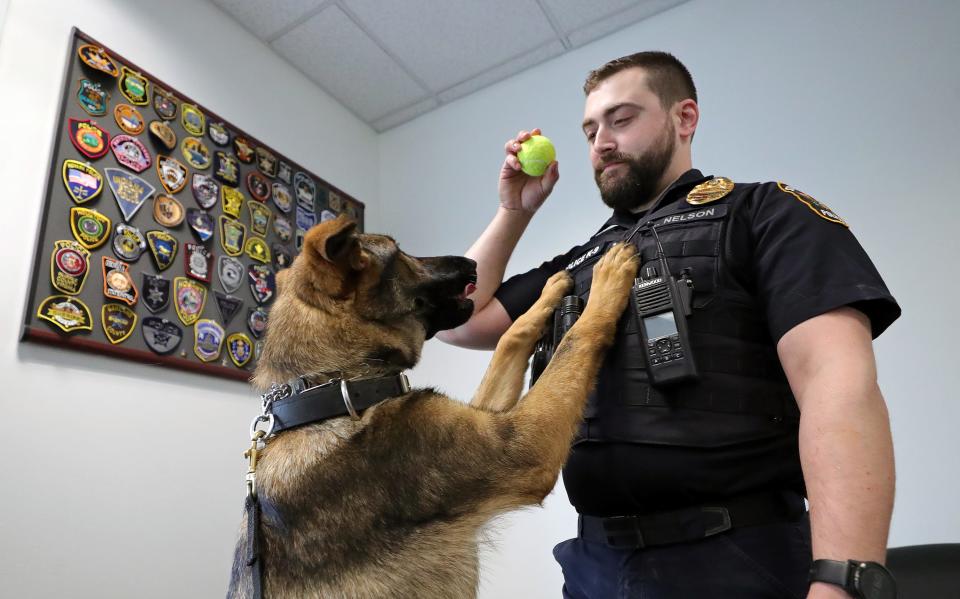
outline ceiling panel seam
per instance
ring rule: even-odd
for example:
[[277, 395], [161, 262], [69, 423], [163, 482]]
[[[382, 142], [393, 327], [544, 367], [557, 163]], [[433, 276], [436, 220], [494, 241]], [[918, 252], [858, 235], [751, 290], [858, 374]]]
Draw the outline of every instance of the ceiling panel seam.
[[269, 44], [289, 33], [301, 25], [305, 23], [330, 6], [334, 4], [334, 0], [324, 0], [314, 7], [308, 10], [303, 14], [297, 18], [293, 19], [290, 23], [282, 27], [277, 31], [266, 37], [265, 41]]
[[[450, 85], [436, 92], [436, 96], [441, 105], [445, 103], [440, 99], [440, 95], [454, 88], [481, 77], [487, 73], [503, 66], [529, 53], [534, 53], [547, 46], [554, 43], [557, 39], [550, 39], [537, 46], [518, 54], [503, 60], [476, 73], [471, 76]], [[508, 73], [484, 86], [486, 87], [496, 82], [518, 74], [530, 68], [535, 65], [528, 65], [522, 70]], [[556, 56], [545, 59], [540, 62], [544, 62]]]
[[[675, 8], [689, 1], [690, 0], [679, 0], [662, 7], [654, 12], [645, 15], [639, 19], [632, 19], [622, 22], [621, 25], [606, 33], [602, 37], [612, 34], [637, 22], [646, 20], [667, 11]], [[571, 34], [588, 28], [615, 17], [626, 13], [637, 8], [640, 3], [636, 3], [625, 7], [613, 12], [597, 18], [574, 29], [569, 32]], [[583, 44], [595, 42], [597, 38], [593, 38]]]
[[557, 20], [550, 9], [543, 2], [543, 0], [536, 0], [536, 3], [545, 16], [550, 25], [563, 45], [564, 50], [569, 50], [573, 47], [570, 41], [560, 26]]
[[418, 100], [422, 101], [434, 95], [432, 90], [410, 68], [391, 51], [384, 42], [375, 35], [366, 27], [361, 19], [340, 0], [336, 0], [335, 4], [339, 7], [350, 20], [378, 47], [392, 60], [397, 64], [399, 68], [419, 86], [426, 95]]
[[392, 110], [387, 113], [373, 119], [371, 119], [371, 124], [388, 118], [396, 114], [410, 109], [428, 100], [432, 99], [439, 103], [433, 109], [437, 108], [444, 103], [434, 96], [430, 96], [421, 98], [398, 108]]

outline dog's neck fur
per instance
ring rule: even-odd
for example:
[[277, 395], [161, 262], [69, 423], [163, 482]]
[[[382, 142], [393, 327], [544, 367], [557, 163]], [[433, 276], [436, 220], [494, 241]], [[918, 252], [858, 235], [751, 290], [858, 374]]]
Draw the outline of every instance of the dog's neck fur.
[[343, 379], [347, 380], [378, 377], [398, 374], [409, 368], [409, 363], [416, 360], [392, 360], [387, 355], [385, 360], [372, 355], [363, 355], [363, 350], [357, 347], [355, 355], [348, 355], [347, 351], [333, 354], [326, 352], [312, 352], [308, 349], [298, 356], [289, 355], [274, 355], [269, 350], [269, 336], [267, 346], [252, 380], [255, 388], [262, 392], [268, 389], [272, 383], [283, 384], [296, 377], [305, 377], [313, 385], [323, 384], [335, 379]]
[[356, 367], [342, 371], [314, 371], [301, 373], [298, 376], [306, 379], [310, 386], [315, 386], [324, 384], [334, 380], [350, 380], [374, 378], [394, 375], [399, 374], [403, 370], [384, 364], [380, 364], [375, 367], [365, 362]]

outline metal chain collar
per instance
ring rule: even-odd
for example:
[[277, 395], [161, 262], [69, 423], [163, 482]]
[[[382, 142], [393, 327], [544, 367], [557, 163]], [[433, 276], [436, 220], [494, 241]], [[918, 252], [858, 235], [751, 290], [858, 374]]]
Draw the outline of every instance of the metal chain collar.
[[[251, 446], [245, 451], [244, 455], [248, 460], [248, 471], [246, 477], [247, 491], [249, 496], [256, 497], [256, 469], [259, 453], [265, 446], [265, 440], [272, 434], [275, 424], [275, 420], [272, 411], [273, 402], [289, 397], [293, 393], [290, 385], [273, 383], [268, 391], [261, 395], [261, 413], [254, 418], [250, 426]], [[260, 427], [262, 423], [266, 425], [265, 429]]]
[[[281, 400], [292, 395], [292, 388], [287, 384], [283, 384], [273, 383], [268, 391], [261, 395], [261, 413], [254, 418], [250, 426], [251, 441], [256, 436], [258, 431], [264, 431], [260, 439], [268, 437], [272, 434], [274, 426], [274, 416], [272, 412], [272, 406], [274, 402]], [[266, 429], [260, 428], [261, 423], [266, 423]]]

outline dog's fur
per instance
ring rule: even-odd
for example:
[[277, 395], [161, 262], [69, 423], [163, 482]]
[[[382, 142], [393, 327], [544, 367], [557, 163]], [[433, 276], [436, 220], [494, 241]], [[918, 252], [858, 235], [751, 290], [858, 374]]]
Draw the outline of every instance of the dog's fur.
[[[616, 322], [624, 308], [637, 264], [633, 249], [618, 244], [595, 267], [590, 301], [576, 325], [567, 333], [538, 382], [519, 402], [527, 362], [555, 307], [572, 283], [564, 271], [550, 278], [539, 299], [500, 339], [486, 375], [469, 406], [429, 389], [419, 389], [366, 410], [357, 422], [345, 416], [283, 432], [267, 441], [257, 468], [266, 597], [468, 599], [476, 596], [478, 580], [478, 533], [486, 521], [504, 511], [541, 502], [554, 486], [606, 349], [613, 341]], [[465, 285], [474, 275], [475, 263], [463, 258], [415, 258], [402, 253], [390, 237], [357, 233], [353, 224], [343, 218], [317, 225], [308, 232], [302, 253], [278, 278], [279, 292], [253, 383], [259, 390], [307, 373], [318, 383], [337, 376], [362, 377], [396, 373], [416, 364], [424, 341], [438, 330], [458, 326], [471, 316], [472, 303], [461, 296]], [[228, 597], [249, 598], [253, 581], [244, 560], [248, 542], [246, 521], [242, 523]]]

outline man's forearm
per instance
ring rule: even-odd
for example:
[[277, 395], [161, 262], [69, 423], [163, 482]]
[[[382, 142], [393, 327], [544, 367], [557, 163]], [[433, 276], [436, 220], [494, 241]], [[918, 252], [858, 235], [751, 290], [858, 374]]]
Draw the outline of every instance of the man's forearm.
[[474, 313], [482, 310], [490, 300], [502, 281], [509, 258], [530, 221], [533, 214], [520, 209], [510, 210], [500, 206], [491, 222], [465, 255], [477, 262], [478, 279], [474, 293], [470, 296], [474, 303]]
[[806, 386], [800, 428], [800, 455], [809, 497], [814, 559], [859, 560], [884, 562], [894, 495], [894, 461], [888, 414], [880, 391], [875, 382], [856, 383], [856, 378], [832, 371], [823, 373]]

